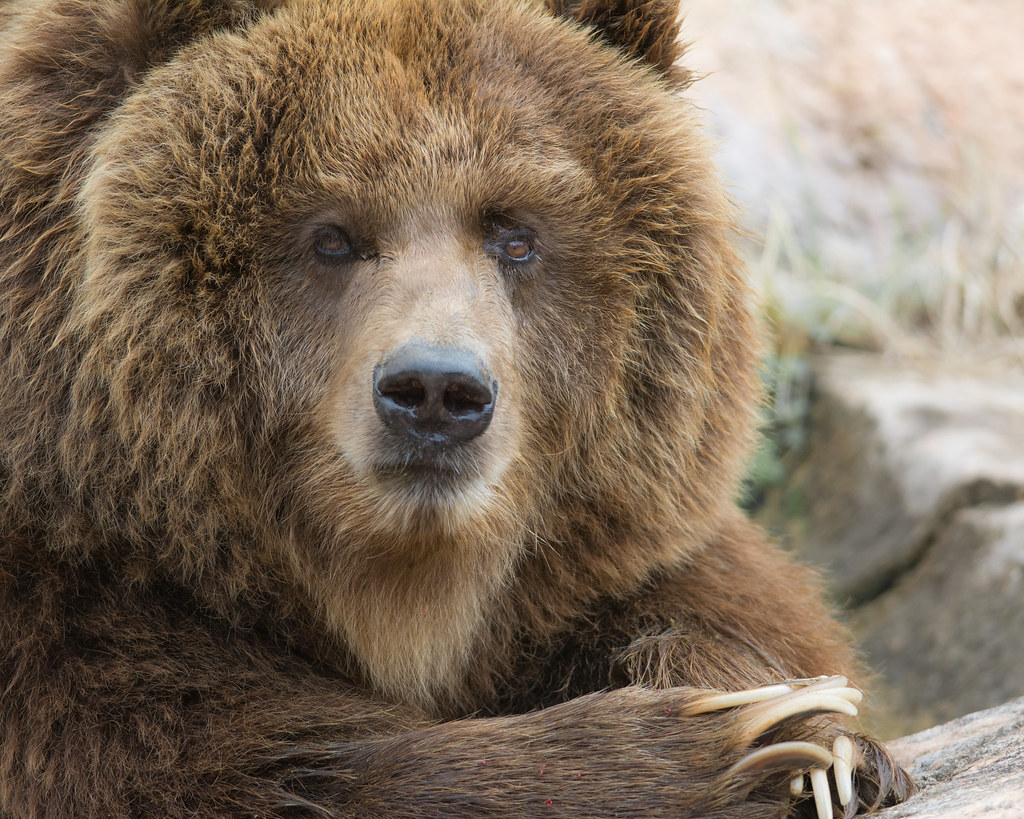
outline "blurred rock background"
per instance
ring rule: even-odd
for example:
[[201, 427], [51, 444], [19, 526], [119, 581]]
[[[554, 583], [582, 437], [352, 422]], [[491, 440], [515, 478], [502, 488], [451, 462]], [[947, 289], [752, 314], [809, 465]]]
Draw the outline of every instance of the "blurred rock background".
[[686, 64], [702, 77], [692, 91], [720, 145], [719, 162], [748, 233], [741, 240], [775, 340], [766, 354], [766, 443], [751, 467], [749, 505], [759, 518], [807, 561], [823, 566], [878, 678], [870, 720], [873, 730], [891, 738], [1024, 695], [1024, 1], [1003, 0], [684, 0], [684, 38], [693, 42]]

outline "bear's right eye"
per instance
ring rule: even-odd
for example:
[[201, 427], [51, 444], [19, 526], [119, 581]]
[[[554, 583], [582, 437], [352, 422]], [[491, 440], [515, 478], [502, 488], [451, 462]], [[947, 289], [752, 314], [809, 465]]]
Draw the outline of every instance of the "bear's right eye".
[[351, 241], [343, 230], [336, 226], [331, 225], [319, 227], [315, 232], [313, 242], [315, 251], [326, 260], [333, 262], [345, 260], [354, 256], [354, 249]]

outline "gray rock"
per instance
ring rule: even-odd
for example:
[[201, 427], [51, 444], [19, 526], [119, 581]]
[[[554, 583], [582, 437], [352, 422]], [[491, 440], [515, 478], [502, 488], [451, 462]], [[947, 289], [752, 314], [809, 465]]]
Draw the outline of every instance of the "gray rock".
[[879, 717], [887, 733], [901, 733], [923, 727], [1024, 694], [1024, 501], [1007, 506], [986, 505], [960, 510], [936, 535], [918, 565], [904, 575], [892, 589], [861, 608], [853, 615], [853, 625], [873, 669], [882, 677], [876, 696], [886, 704]]
[[1019, 366], [993, 365], [989, 373], [976, 365], [958, 370], [949, 363], [910, 363], [867, 354], [832, 354], [814, 360], [815, 392], [807, 456], [794, 470], [783, 497], [776, 497], [764, 515], [771, 528], [782, 529], [806, 558], [828, 570], [839, 598], [857, 602], [873, 598], [921, 557], [929, 542], [960, 509], [989, 503], [1000, 505], [1024, 498], [1024, 373]]
[[853, 624], [871, 665], [881, 676], [874, 701], [884, 705], [872, 722], [872, 729], [890, 737], [1024, 695], [1024, 458], [1024, 371], [1004, 363], [960, 369], [948, 363], [895, 362], [876, 355], [843, 354], [818, 358], [814, 364], [816, 383], [808, 448], [784, 489], [769, 500], [761, 517], [809, 561], [824, 567], [838, 601], [854, 609]]
[[1024, 815], [1024, 698], [988, 710], [971, 714], [948, 723], [890, 743], [890, 748], [916, 779], [922, 791], [905, 803], [878, 813], [879, 819], [903, 819], [907, 817], [929, 817], [933, 819], [974, 819], [982, 816], [986, 819], [1018, 819]]

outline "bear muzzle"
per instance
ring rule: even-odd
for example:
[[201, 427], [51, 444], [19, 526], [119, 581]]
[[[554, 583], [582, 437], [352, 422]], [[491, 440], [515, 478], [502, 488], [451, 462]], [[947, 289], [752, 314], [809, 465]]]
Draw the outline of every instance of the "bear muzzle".
[[377, 414], [396, 442], [404, 445], [411, 459], [428, 463], [443, 452], [480, 436], [491, 425], [499, 387], [483, 363], [468, 350], [413, 341], [403, 345], [388, 355], [373, 370], [373, 398]]

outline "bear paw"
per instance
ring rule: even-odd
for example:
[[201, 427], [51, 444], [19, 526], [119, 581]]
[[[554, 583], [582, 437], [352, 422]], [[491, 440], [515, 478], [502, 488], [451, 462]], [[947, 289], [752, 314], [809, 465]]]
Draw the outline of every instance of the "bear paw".
[[[728, 770], [724, 778], [729, 779], [745, 774], [761, 774], [779, 771], [793, 771], [790, 787], [793, 797], [805, 796], [805, 782], [809, 779], [818, 819], [833, 819], [833, 800], [848, 817], [862, 807], [870, 809], [889, 801], [900, 801], [913, 792], [913, 784], [880, 744], [869, 739], [848, 734], [833, 723], [825, 727], [824, 745], [808, 741], [777, 741], [750, 752]], [[736, 708], [736, 742], [738, 747], [749, 747], [767, 733], [787, 723], [820, 714], [857, 715], [857, 707], [863, 696], [859, 690], [849, 686], [846, 677], [834, 676], [798, 680], [736, 692], [714, 692], [693, 701], [685, 711], [691, 715]], [[834, 800], [828, 774], [830, 769], [835, 790]]]

